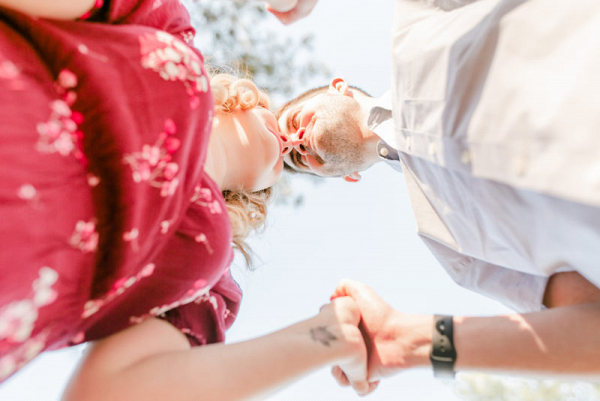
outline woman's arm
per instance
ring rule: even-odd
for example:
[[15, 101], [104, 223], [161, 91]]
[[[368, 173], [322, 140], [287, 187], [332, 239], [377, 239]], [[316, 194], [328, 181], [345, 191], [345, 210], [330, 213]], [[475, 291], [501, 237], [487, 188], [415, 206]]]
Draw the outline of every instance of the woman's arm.
[[96, 0], [0, 0], [0, 5], [9, 8], [28, 14], [39, 17], [68, 20], [75, 19], [81, 16], [91, 9], [95, 4]]
[[263, 337], [231, 345], [217, 344], [190, 349], [186, 338], [176, 329], [168, 323], [157, 319], [152, 319], [111, 336], [94, 344], [71, 381], [64, 396], [65, 401], [120, 400], [217, 400], [221, 401], [260, 398], [319, 367], [332, 364], [341, 364], [344, 371], [366, 385], [366, 350], [358, 326], [360, 315], [354, 302], [346, 297], [324, 307], [317, 316]]

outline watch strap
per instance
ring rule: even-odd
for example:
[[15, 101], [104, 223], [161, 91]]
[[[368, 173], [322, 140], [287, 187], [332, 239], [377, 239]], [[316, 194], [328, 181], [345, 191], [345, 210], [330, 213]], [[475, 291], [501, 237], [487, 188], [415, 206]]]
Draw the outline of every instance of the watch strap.
[[455, 373], [454, 368], [457, 355], [453, 341], [453, 317], [446, 315], [435, 315], [432, 340], [432, 346], [430, 354], [430, 359], [433, 369], [435, 378], [454, 378]]

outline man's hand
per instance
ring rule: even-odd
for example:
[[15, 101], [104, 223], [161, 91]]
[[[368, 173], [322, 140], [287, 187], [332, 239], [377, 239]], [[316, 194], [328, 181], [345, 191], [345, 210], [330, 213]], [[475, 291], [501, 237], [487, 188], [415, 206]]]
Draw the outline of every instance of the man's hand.
[[[412, 367], [428, 365], [432, 331], [432, 316], [402, 314], [396, 311], [381, 298], [369, 287], [364, 284], [350, 280], [342, 280], [333, 294], [332, 298], [347, 296], [353, 298], [359, 307], [362, 319], [359, 326], [365, 339], [368, 353], [368, 379], [371, 383], [383, 377], [390, 376], [403, 370]], [[332, 374], [341, 386], [355, 385], [337, 365], [332, 370]], [[370, 393], [377, 385], [371, 384]]]
[[288, 11], [282, 12], [276, 10], [271, 6], [267, 4], [266, 9], [279, 19], [283, 24], [288, 25], [298, 20], [307, 16], [312, 10], [316, 4], [317, 0], [297, 0], [295, 6]]

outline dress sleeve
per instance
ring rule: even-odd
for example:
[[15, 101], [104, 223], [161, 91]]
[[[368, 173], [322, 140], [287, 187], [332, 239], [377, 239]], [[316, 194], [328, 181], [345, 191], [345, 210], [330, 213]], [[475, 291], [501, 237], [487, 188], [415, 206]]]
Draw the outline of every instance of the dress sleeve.
[[221, 342], [225, 340], [225, 332], [233, 323], [239, 309], [242, 294], [239, 287], [232, 277], [228, 269], [217, 283], [210, 291], [193, 302], [173, 309], [165, 313], [162, 318], [178, 328], [188, 339], [192, 347]]
[[543, 298], [548, 279], [548, 277], [533, 275], [490, 263], [464, 255], [426, 236], [419, 235], [450, 276], [458, 285], [496, 300], [510, 308], [520, 313], [539, 311], [543, 309]]
[[115, 24], [132, 24], [148, 26], [168, 32], [174, 35], [181, 34], [189, 43], [189, 38], [194, 36], [195, 32], [191, 25], [190, 15], [185, 6], [178, 0], [97, 0], [94, 7], [80, 18], [92, 22]]
[[232, 324], [237, 314], [242, 295], [240, 288], [234, 280], [229, 269], [234, 257], [231, 245], [231, 227], [225, 204], [219, 189], [214, 182], [202, 179], [195, 188], [192, 201], [179, 224], [173, 237], [157, 260], [157, 269], [162, 268], [179, 282], [171, 285], [185, 291], [183, 297], [166, 312], [164, 318], [186, 335], [192, 346], [197, 346], [224, 341], [226, 331]]

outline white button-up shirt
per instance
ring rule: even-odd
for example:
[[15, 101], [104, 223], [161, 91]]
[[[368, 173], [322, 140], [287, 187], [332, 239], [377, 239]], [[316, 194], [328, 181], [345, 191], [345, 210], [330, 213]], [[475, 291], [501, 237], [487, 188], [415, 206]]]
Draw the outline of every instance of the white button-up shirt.
[[[600, 287], [600, 45], [600, 1], [580, 0], [575, 3], [559, 0], [446, 0], [397, 0], [392, 38], [392, 78], [391, 105], [393, 124], [385, 120], [385, 96], [369, 117], [370, 126], [395, 152], [403, 171], [420, 235], [453, 279], [461, 285], [497, 299], [519, 311], [539, 310], [548, 276], [556, 272], [575, 270]], [[378, 153], [393, 162], [393, 155]]]

